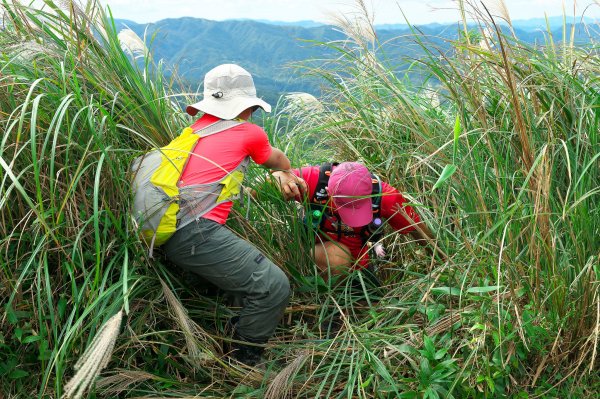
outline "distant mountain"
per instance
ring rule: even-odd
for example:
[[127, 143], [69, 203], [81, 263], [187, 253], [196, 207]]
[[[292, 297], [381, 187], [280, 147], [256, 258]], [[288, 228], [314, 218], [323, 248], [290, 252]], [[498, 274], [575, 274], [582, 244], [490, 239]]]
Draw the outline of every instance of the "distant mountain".
[[[318, 61], [340, 55], [327, 46], [316, 45], [322, 42], [344, 41], [346, 37], [337, 29], [326, 25], [312, 26], [306, 21], [307, 27], [280, 25], [249, 20], [214, 21], [187, 17], [175, 19], [167, 19], [149, 24], [140, 24], [130, 21], [117, 20], [118, 25], [127, 26], [132, 29], [141, 37], [151, 38], [150, 47], [155, 59], [162, 59], [195, 87], [201, 84], [204, 74], [213, 67], [222, 63], [238, 63], [252, 73], [259, 92], [267, 101], [274, 103], [283, 92], [303, 91], [318, 95], [319, 87], [315, 80], [299, 76], [289, 65], [310, 60], [316, 60], [316, 65], [322, 66], [324, 62]], [[378, 53], [391, 70], [401, 73], [416, 59], [423, 55], [423, 51], [411, 35], [411, 30], [405, 26], [386, 25], [377, 27], [378, 41], [383, 44]], [[428, 42], [442, 52], [450, 50], [448, 39], [457, 39], [459, 30], [457, 24], [429, 24], [416, 27], [420, 32], [428, 37]], [[545, 44], [548, 34], [535, 27], [538, 22], [518, 23], [525, 28], [518, 28], [515, 20], [515, 34], [525, 42]], [[589, 41], [589, 37], [581, 25], [577, 25], [575, 38], [579, 41]], [[557, 42], [562, 36], [562, 25], [551, 34]], [[595, 38], [600, 38], [596, 30]]]
[[577, 23], [578, 24], [584, 23], [585, 24], [593, 24], [598, 22], [591, 18], [587, 17], [574, 19], [571, 17], [553, 16], [555, 17], [549, 17], [547, 22], [544, 18], [536, 18], [524, 20], [516, 20], [512, 21], [513, 27], [528, 31], [539, 30], [547, 30], [547, 23], [548, 23], [552, 30], [562, 28], [563, 24], [565, 21], [569, 24]]
[[[530, 31], [537, 30], [546, 30], [548, 24], [552, 29], [561, 28], [565, 21], [570, 24], [577, 23], [593, 24], [599, 21], [589, 17], [579, 17], [575, 19], [573, 17], [553, 16], [554, 17], [543, 18], [521, 19], [511, 21], [514, 28]], [[261, 19], [257, 20], [247, 19], [233, 19], [230, 21], [253, 21], [267, 24], [283, 26], [294, 26], [306, 28], [310, 28], [322, 26], [328, 24], [311, 20], [293, 21], [276, 21]], [[406, 30], [409, 26], [404, 23], [399, 24], [375, 24], [376, 30]], [[431, 28], [452, 25], [456, 25], [458, 21], [441, 24], [437, 23], [418, 24], [414, 26], [422, 27], [426, 26]], [[498, 19], [497, 22], [502, 25], [507, 25], [507, 23]]]
[[267, 24], [283, 26], [293, 26], [306, 28], [310, 28], [323, 26], [328, 24], [310, 20], [292, 21], [293, 22], [285, 21], [277, 21], [261, 19], [256, 20], [248, 19], [232, 19], [228, 21], [253, 21]]
[[142, 37], [152, 38], [151, 49], [155, 59], [164, 59], [167, 65], [171, 65], [191, 84], [200, 84], [205, 73], [213, 67], [222, 63], [237, 63], [252, 73], [260, 94], [271, 102], [275, 102], [283, 92], [302, 91], [315, 93], [319, 90], [315, 82], [298, 77], [288, 65], [313, 58], [323, 58], [333, 52], [317, 45], [313, 42], [341, 40], [345, 37], [328, 26], [306, 28], [295, 26], [282, 26], [246, 20], [240, 21], [215, 21], [192, 18], [164, 19], [148, 25], [126, 23], [126, 25]]
[[404, 30], [410, 27], [406, 24], [378, 24], [374, 26], [376, 30]]
[[[537, 30], [546, 31], [548, 24], [552, 30], [562, 28], [563, 24], [565, 21], [569, 24], [580, 24], [582, 23], [590, 25], [594, 24], [598, 22], [592, 18], [587, 17], [575, 19], [572, 17], [553, 16], [548, 18], [547, 22], [545, 18], [536, 18], [521, 20], [515, 20], [511, 21], [513, 28], [528, 31], [533, 31]], [[408, 24], [379, 24], [374, 26], [378, 30], [403, 30], [408, 28]], [[415, 25], [418, 27], [426, 26], [432, 28], [452, 25], [455, 26], [458, 22], [442, 24], [436, 23]], [[508, 25], [505, 21], [498, 19], [496, 22], [500, 25], [506, 26]]]

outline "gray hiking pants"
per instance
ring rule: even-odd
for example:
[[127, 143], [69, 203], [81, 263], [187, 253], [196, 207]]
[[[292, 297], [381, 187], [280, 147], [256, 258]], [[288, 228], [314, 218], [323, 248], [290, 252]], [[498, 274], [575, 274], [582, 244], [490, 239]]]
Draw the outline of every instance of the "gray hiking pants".
[[288, 303], [290, 292], [289, 280], [282, 270], [267, 258], [254, 246], [236, 235], [226, 227], [211, 220], [200, 218], [175, 233], [164, 246], [165, 252], [170, 261], [182, 268], [200, 276], [223, 290], [242, 298], [242, 308], [235, 329], [240, 338], [255, 342], [266, 342], [273, 334]]

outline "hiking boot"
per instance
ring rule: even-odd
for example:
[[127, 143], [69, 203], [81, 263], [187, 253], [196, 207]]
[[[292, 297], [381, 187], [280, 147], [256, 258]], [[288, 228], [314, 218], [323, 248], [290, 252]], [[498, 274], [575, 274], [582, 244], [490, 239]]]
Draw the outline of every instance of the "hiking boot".
[[263, 361], [262, 355], [264, 352], [264, 347], [252, 345], [243, 344], [239, 343], [232, 343], [232, 350], [230, 356], [239, 362], [243, 364], [251, 367], [255, 366]]
[[239, 362], [248, 366], [253, 367], [262, 362], [262, 356], [265, 350], [264, 345], [267, 341], [262, 341], [247, 339], [234, 332], [233, 337], [235, 341], [231, 343], [230, 347], [229, 356]]

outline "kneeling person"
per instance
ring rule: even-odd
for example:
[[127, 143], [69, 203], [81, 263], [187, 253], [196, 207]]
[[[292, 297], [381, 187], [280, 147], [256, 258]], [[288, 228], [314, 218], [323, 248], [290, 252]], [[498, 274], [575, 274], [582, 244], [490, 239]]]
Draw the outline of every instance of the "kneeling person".
[[[405, 204], [406, 200], [398, 190], [371, 173], [363, 164], [356, 162], [345, 162], [338, 164], [325, 164], [321, 166], [309, 166], [293, 170], [293, 174], [281, 171], [272, 174], [286, 199], [302, 202], [308, 199], [312, 213], [318, 215], [318, 241], [315, 246], [313, 254], [315, 262], [324, 277], [346, 273], [354, 268], [361, 269], [369, 266], [369, 242], [375, 242], [374, 238], [382, 232], [384, 223], [388, 224], [399, 233], [412, 235], [420, 245], [425, 245], [433, 238], [433, 234], [412, 207]], [[294, 191], [296, 177], [302, 177], [308, 186], [305, 199], [299, 196]]]

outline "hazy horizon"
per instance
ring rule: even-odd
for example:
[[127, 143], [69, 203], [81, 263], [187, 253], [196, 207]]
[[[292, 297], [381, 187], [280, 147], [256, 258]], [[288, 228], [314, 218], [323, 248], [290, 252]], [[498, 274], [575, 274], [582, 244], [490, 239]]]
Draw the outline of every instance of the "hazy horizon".
[[[290, 23], [291, 22], [312, 21], [320, 23], [330, 22], [333, 15], [343, 14], [347, 17], [358, 11], [355, 0], [342, 1], [338, 0], [255, 0], [251, 2], [242, 0], [99, 0], [102, 5], [109, 6], [115, 18], [126, 19], [139, 23], [155, 22], [167, 18], [193, 17], [219, 21], [223, 20], [248, 19]], [[373, 0], [364, 2], [372, 14], [375, 25], [412, 23], [410, 24], [449, 23], [460, 20], [457, 1], [447, 0], [427, 0], [423, 1], [407, 0]], [[509, 15], [512, 20], [520, 20], [560, 16], [565, 15], [569, 18], [585, 16], [600, 22], [600, 0], [579, 1], [545, 0], [504, 0]], [[499, 6], [500, 0], [483, 0], [494, 16], [502, 13]], [[563, 14], [562, 3], [565, 7]]]

